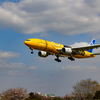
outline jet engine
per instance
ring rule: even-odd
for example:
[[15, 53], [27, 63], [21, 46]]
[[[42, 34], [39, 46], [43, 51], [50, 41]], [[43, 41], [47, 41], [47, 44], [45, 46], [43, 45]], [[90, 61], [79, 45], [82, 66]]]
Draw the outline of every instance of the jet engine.
[[38, 54], [38, 56], [43, 57], [47, 57], [48, 55], [48, 53], [44, 51], [39, 51]]
[[71, 54], [72, 53], [72, 49], [71, 48], [67, 48], [65, 47], [63, 48], [62, 49], [62, 53], [65, 54]]

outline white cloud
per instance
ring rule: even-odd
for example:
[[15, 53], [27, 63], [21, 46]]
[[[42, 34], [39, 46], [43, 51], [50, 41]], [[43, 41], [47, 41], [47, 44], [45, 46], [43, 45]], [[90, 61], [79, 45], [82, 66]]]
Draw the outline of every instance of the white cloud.
[[67, 67], [62, 67], [63, 70], [73, 70], [71, 71], [76, 70], [81, 68], [81, 66], [65, 66]]
[[37, 68], [34, 66], [30, 66], [30, 67], [26, 69], [28, 70], [35, 70]]
[[50, 31], [51, 31], [62, 34], [71, 35], [86, 33], [91, 33], [94, 35], [99, 35], [100, 30], [99, 26], [100, 28], [100, 7], [99, 5], [100, 1], [96, 0], [92, 1], [92, 2], [85, 0], [46, 0], [23, 0], [18, 3], [4, 2], [0, 7], [0, 23], [1, 23], [0, 27], [3, 28], [11, 28], [15, 30], [26, 34], [41, 33], [46, 33]]
[[96, 66], [64, 66], [66, 67], [62, 67], [62, 70], [72, 71], [83, 72], [83, 71], [87, 72], [91, 72], [100, 71], [100, 68]]
[[16, 71], [8, 71], [7, 73], [10, 75], [17, 75], [18, 72]]
[[10, 62], [9, 68], [24, 68], [25, 66], [25, 64], [21, 63], [14, 63]]
[[78, 43], [76, 42], [72, 45], [70, 46], [73, 47], [80, 47], [87, 46], [90, 45], [86, 42], [82, 42]]
[[8, 73], [7, 74], [14, 76], [15, 75], [23, 75], [23, 73], [19, 71], [15, 71], [11, 70], [6, 72]]
[[8, 59], [15, 58], [19, 58], [20, 54], [18, 53], [13, 52], [9, 51], [4, 51], [0, 50], [0, 68], [2, 69], [6, 69], [10, 68], [11, 69], [20, 68], [24, 68], [25, 66], [25, 64], [21, 63], [14, 63], [9, 61]]
[[0, 60], [1, 58], [8, 59], [16, 57], [18, 58], [20, 55], [21, 54], [9, 51], [4, 51], [0, 50]]
[[25, 64], [21, 63], [13, 63], [5, 59], [0, 59], [0, 68], [3, 69], [13, 69], [18, 68], [16, 69], [23, 68], [25, 67]]

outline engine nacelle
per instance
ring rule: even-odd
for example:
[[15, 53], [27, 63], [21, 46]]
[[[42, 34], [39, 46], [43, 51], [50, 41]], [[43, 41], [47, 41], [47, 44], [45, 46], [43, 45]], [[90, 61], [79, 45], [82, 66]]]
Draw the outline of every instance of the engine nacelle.
[[67, 48], [65, 46], [62, 50], [62, 53], [65, 54], [71, 54], [72, 53], [72, 49], [71, 48]]
[[39, 51], [38, 54], [40, 57], [47, 57], [48, 55], [48, 53], [44, 51]]

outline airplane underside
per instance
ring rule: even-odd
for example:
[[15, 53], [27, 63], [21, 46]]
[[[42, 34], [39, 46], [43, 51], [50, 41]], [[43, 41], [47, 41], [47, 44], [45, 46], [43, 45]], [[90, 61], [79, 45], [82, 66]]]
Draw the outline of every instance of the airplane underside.
[[67, 55], [69, 56], [62, 55], [58, 55], [60, 54], [54, 56], [58, 57], [54, 59], [55, 61], [60, 62], [62, 61], [58, 58], [61, 57], [68, 57], [69, 60], [74, 61], [76, 60], [71, 56]]
[[[65, 55], [61, 53], [59, 54], [54, 54], [50, 53], [52, 52], [48, 53], [45, 51], [39, 51], [38, 54], [40, 57], [47, 57], [49, 55], [55, 55], [56, 57], [54, 60], [58, 62], [60, 62], [62, 61], [58, 58], [61, 57], [68, 57], [69, 60], [74, 61], [75, 61], [75, 58], [81, 59], [84, 58], [90, 58], [90, 55], [89, 57], [84, 55], [79, 54], [75, 55], [69, 54], [71, 55]], [[46, 52], [48, 54], [46, 55], [42, 56], [44, 55], [41, 56], [41, 52]], [[33, 49], [29, 48], [31, 49], [31, 54], [33, 54], [33, 52], [34, 54]]]
[[24, 42], [26, 46], [28, 46], [31, 50], [31, 54], [35, 53], [33, 51], [33, 49], [37, 50], [41, 50], [38, 52], [38, 56], [41, 57], [45, 58], [50, 55], [53, 55], [57, 57], [54, 59], [54, 60], [58, 62], [60, 62], [62, 61], [58, 58], [61, 57], [68, 57], [69, 60], [74, 61], [75, 61], [75, 58], [80, 58], [78, 59], [84, 58], [88, 58], [95, 57], [95, 55], [100, 55], [100, 53], [93, 53], [93, 49], [96, 48], [96, 50], [99, 46], [100, 48], [100, 44], [95, 45], [95, 40], [92, 40], [89, 46], [79, 47], [75, 47], [75, 48], [65, 45], [61, 44], [48, 41], [40, 39], [34, 38], [30, 38], [32, 39], [28, 39]]

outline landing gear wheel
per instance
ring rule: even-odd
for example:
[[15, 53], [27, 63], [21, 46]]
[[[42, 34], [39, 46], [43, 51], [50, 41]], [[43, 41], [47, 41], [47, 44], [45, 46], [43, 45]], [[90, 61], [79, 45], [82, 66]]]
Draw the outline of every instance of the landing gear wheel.
[[33, 52], [32, 50], [31, 54], [35, 53]]
[[34, 53], [32, 48], [31, 50], [31, 54], [33, 54]]
[[60, 62], [62, 61], [59, 59], [55, 59], [55, 61]]
[[72, 60], [70, 61], [74, 61], [76, 60], [72, 57], [68, 57], [68, 59]]
[[56, 57], [55, 61], [60, 62], [62, 61], [59, 59], [59, 55], [56, 55], [57, 59]]

